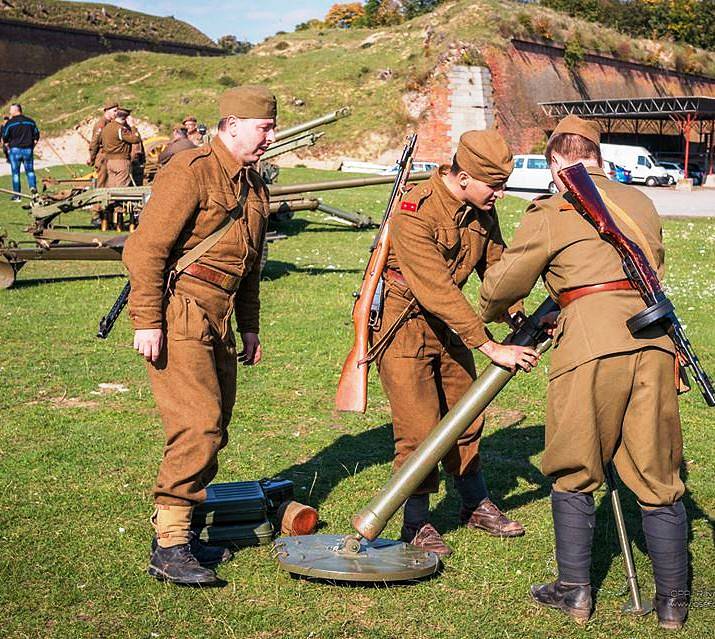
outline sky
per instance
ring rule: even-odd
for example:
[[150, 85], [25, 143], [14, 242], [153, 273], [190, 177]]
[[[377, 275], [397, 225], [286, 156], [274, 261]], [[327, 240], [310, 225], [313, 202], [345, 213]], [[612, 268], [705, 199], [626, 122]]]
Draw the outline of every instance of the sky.
[[292, 32], [295, 26], [312, 18], [323, 18], [329, 9], [337, 0], [297, 0], [293, 2], [277, 0], [112, 0], [107, 3], [124, 8], [160, 16], [173, 16], [194, 26], [215, 40], [224, 35], [235, 35], [239, 40], [257, 43], [280, 30]]

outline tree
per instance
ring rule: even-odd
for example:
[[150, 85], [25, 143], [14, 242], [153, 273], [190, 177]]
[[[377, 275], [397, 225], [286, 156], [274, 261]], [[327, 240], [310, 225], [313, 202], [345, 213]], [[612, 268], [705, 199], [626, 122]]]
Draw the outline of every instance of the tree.
[[330, 27], [347, 29], [351, 27], [355, 21], [365, 16], [365, 10], [360, 2], [352, 2], [343, 4], [335, 3], [329, 10], [325, 18], [325, 23]]
[[253, 46], [249, 41], [239, 41], [235, 35], [225, 35], [217, 40], [218, 45], [228, 54], [232, 55], [248, 53]]

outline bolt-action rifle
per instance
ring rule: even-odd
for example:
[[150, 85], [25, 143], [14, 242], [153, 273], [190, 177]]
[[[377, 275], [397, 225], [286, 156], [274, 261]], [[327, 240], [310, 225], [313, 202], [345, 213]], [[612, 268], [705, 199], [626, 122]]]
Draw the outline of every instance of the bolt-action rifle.
[[[631, 333], [635, 335], [643, 329], [657, 323], [663, 325], [674, 343], [680, 363], [685, 367], [690, 367], [693, 375], [708, 406], [715, 407], [715, 392], [712, 382], [703, 368], [675, 312], [674, 306], [664, 293], [657, 274], [640, 247], [626, 236], [618, 227], [603, 200], [597, 188], [583, 164], [579, 163], [559, 171], [559, 176], [576, 201], [576, 209], [582, 217], [595, 227], [601, 237], [617, 250], [623, 262], [623, 268], [626, 276], [638, 291], [647, 307], [628, 320], [627, 325]], [[685, 371], [681, 368], [681, 376], [685, 376]], [[682, 380], [687, 384], [687, 377]]]
[[413, 133], [404, 147], [390, 197], [377, 234], [370, 249], [371, 253], [363, 278], [360, 289], [355, 295], [356, 299], [352, 313], [355, 335], [354, 344], [343, 365], [336, 396], [336, 410], [365, 413], [367, 403], [367, 384], [369, 363], [366, 359], [369, 347], [369, 338], [371, 323], [373, 327], [379, 314], [382, 297], [383, 273], [387, 260], [390, 243], [389, 226], [393, 212], [403, 196], [416, 148], [417, 136]]

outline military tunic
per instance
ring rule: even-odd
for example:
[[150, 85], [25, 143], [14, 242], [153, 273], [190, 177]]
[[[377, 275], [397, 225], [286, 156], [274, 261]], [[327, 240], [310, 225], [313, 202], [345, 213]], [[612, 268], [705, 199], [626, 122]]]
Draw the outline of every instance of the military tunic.
[[[377, 360], [377, 368], [391, 407], [395, 445], [395, 469], [399, 467], [464, 393], [476, 377], [475, 365], [471, 350], [489, 341], [483, 323], [461, 290], [474, 270], [481, 277], [500, 257], [505, 247], [501, 234], [496, 211], [482, 212], [456, 199], [444, 184], [440, 173], [436, 172], [428, 181], [409, 190], [391, 221], [391, 246], [387, 262], [383, 316], [380, 329], [374, 336], [374, 341], [381, 339], [414, 298], [417, 303]], [[479, 470], [478, 448], [484, 420], [479, 416], [442, 461], [446, 472], [459, 476]], [[438, 488], [438, 473], [436, 468], [416, 493], [436, 492]]]
[[141, 138], [137, 130], [121, 124], [115, 120], [104, 126], [101, 136], [103, 153], [106, 159], [107, 175], [107, 187], [114, 187], [128, 186], [131, 182], [131, 162], [132, 146], [141, 143]]
[[102, 137], [102, 132], [104, 128], [110, 121], [103, 117], [98, 120], [93, 129], [89, 147], [89, 161], [95, 170], [97, 187], [102, 188], [107, 186], [107, 178], [108, 178], [105, 155], [101, 145]]
[[[268, 192], [258, 173], [241, 167], [218, 137], [210, 145], [181, 153], [159, 172], [137, 230], [126, 242], [123, 259], [129, 271], [132, 289], [129, 301], [129, 314], [136, 329], [164, 328], [167, 339], [159, 360], [147, 365], [152, 387], [162, 418], [167, 441], [154, 492], [156, 504], [192, 505], [205, 499], [205, 487], [217, 473], [217, 453], [228, 441], [227, 431], [236, 395], [236, 341], [229, 321], [235, 310], [239, 332], [259, 333], [259, 294], [260, 260], [269, 211]], [[198, 264], [235, 278], [238, 283], [231, 291], [183, 272], [167, 290], [165, 275], [170, 266], [214, 231], [237, 204], [242, 181], [248, 182], [248, 195], [242, 214], [217, 244], [199, 258]]]
[[[625, 321], [646, 307], [636, 290], [603, 291], [576, 299], [561, 311], [553, 337], [547, 406], [546, 447], [542, 462], [543, 473], [554, 477], [557, 492], [593, 492], [604, 481], [603, 464], [612, 458], [621, 477], [644, 506], [672, 505], [684, 492], [678, 471], [682, 453], [682, 440], [674, 378], [674, 349], [671, 339], [657, 326], [632, 336]], [[528, 208], [511, 245], [499, 263], [488, 274], [480, 290], [482, 316], [486, 322], [496, 319], [510, 303], [526, 296], [541, 275], [552, 298], [578, 287], [623, 280], [625, 276], [619, 255], [573, 207], [561, 194], [535, 200]], [[588, 168], [589, 175], [608, 198], [629, 214], [645, 236], [661, 277], [664, 272], [664, 252], [660, 219], [651, 201], [637, 189], [608, 180], [601, 168]], [[632, 240], [637, 241], [622, 224], [621, 228]]]

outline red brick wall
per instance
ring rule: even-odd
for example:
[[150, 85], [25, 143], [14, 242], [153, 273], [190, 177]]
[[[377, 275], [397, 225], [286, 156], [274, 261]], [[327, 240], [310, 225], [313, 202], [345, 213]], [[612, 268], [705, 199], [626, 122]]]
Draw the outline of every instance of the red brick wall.
[[450, 128], [449, 108], [450, 104], [448, 81], [443, 75], [439, 80], [435, 81], [431, 87], [429, 107], [424, 118], [420, 121], [417, 132], [419, 141], [418, 158], [431, 161], [443, 162], [445, 163], [451, 161], [451, 144], [449, 136]]

